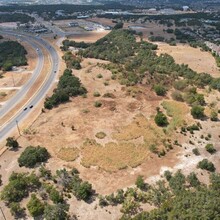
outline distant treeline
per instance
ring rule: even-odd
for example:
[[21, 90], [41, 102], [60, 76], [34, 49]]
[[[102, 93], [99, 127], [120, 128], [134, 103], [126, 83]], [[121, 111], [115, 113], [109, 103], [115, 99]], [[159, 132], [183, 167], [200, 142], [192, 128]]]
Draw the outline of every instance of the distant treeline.
[[13, 41], [7, 41], [0, 43], [0, 68], [5, 71], [7, 71], [11, 70], [13, 66], [16, 66], [27, 65], [27, 59], [25, 55], [27, 54], [27, 52], [23, 46], [17, 42]]
[[0, 14], [0, 23], [7, 22], [13, 22], [28, 23], [29, 21], [34, 22], [35, 20], [34, 18], [29, 16], [25, 14], [17, 13], [13, 13], [11, 14]]
[[[76, 5], [68, 4], [48, 5], [36, 5], [22, 6], [18, 5], [8, 6], [0, 6], [0, 11], [5, 12], [12, 12], [18, 10], [23, 10], [21, 11], [30, 13], [35, 12], [45, 18], [50, 19], [54, 17], [56, 15], [55, 12], [59, 10], [63, 10], [66, 14], [71, 14], [75, 12], [92, 12], [96, 10], [106, 10], [113, 9], [130, 10], [135, 8], [132, 6], [117, 4], [113, 3], [115, 4], [94, 5]], [[59, 17], [62, 19], [65, 17]], [[44, 14], [47, 13], [47, 15]]]

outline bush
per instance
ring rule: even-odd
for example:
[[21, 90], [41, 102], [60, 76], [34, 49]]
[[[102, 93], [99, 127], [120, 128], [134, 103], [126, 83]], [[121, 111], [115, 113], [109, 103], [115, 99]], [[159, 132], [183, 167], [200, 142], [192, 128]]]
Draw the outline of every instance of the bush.
[[216, 169], [213, 163], [208, 161], [207, 159], [204, 159], [198, 163], [197, 168], [203, 169], [211, 172], [214, 172]]
[[166, 91], [165, 87], [161, 86], [163, 85], [158, 84], [154, 86], [154, 90], [155, 92], [158, 96], [162, 96], [166, 95]]
[[199, 150], [197, 149], [199, 148], [195, 148], [191, 151], [197, 156], [201, 155], [200, 154]]
[[106, 136], [107, 135], [103, 132], [98, 132], [95, 136], [100, 139], [104, 139]]
[[188, 84], [187, 80], [180, 80], [175, 82], [174, 83], [174, 88], [178, 90], [182, 91], [187, 87], [189, 83]]
[[45, 101], [44, 106], [47, 109], [51, 109], [56, 106], [62, 103], [68, 102], [70, 97], [74, 97], [80, 95], [86, 94], [87, 92], [85, 88], [82, 85], [78, 77], [72, 75], [72, 70], [68, 69], [66, 69], [61, 77], [60, 76], [59, 82], [57, 87], [54, 91], [53, 95], [51, 97], [47, 97]]
[[144, 190], [146, 185], [144, 181], [143, 176], [138, 176], [136, 180], [135, 184], [139, 189]]
[[21, 208], [20, 204], [17, 202], [12, 202], [11, 204], [10, 202], [9, 208], [10, 206], [10, 211], [13, 216], [17, 218], [18, 217], [24, 214], [24, 208]]
[[193, 106], [191, 110], [191, 115], [194, 116], [192, 117], [196, 119], [200, 119], [204, 118], [205, 114], [204, 116], [204, 107], [200, 106], [196, 105], [198, 106]]
[[92, 193], [92, 185], [86, 181], [86, 182], [81, 183], [79, 187], [76, 189], [75, 194], [77, 198], [82, 200], [86, 201], [91, 197]]
[[102, 106], [102, 103], [98, 101], [97, 100], [94, 104], [95, 107], [98, 108]]
[[36, 217], [43, 215], [44, 211], [44, 206], [42, 202], [37, 198], [35, 194], [33, 194], [32, 193], [31, 198], [27, 205], [28, 211], [30, 212], [31, 216]]
[[100, 97], [100, 93], [96, 91], [96, 92], [93, 93], [93, 96], [96, 97]]
[[206, 148], [206, 151], [210, 153], [211, 154], [212, 154], [216, 153], [216, 149], [214, 148], [213, 144], [207, 144], [205, 148]]
[[13, 172], [10, 177], [9, 179], [9, 183], [5, 186], [1, 192], [1, 199], [5, 201], [5, 202], [9, 204], [12, 202], [20, 202], [24, 197], [28, 196], [28, 194], [29, 190], [33, 190], [39, 188], [41, 184], [35, 174], [31, 173], [32, 174], [28, 175], [25, 173], [17, 173]]
[[64, 202], [63, 201], [63, 196], [61, 195], [60, 194], [54, 187], [53, 190], [52, 188], [49, 194], [49, 198], [56, 204]]
[[98, 78], [103, 78], [102, 74], [98, 74], [97, 77]]
[[172, 173], [168, 170], [167, 169], [164, 173], [164, 176], [168, 182], [172, 177]]
[[38, 146], [39, 147], [28, 146], [22, 153], [18, 159], [18, 162], [20, 167], [24, 166], [27, 167], [32, 168], [38, 163], [46, 162], [49, 158], [49, 154], [46, 148]]
[[159, 111], [158, 110], [156, 117], [155, 115], [155, 119], [154, 119], [156, 124], [159, 126], [164, 127], [162, 126], [167, 126], [168, 125], [168, 121], [166, 115]]
[[177, 91], [174, 91], [171, 95], [174, 100], [176, 101], [183, 102], [184, 100], [181, 92]]
[[218, 121], [218, 113], [216, 111], [212, 110], [211, 113], [210, 117], [211, 121]]
[[19, 147], [19, 145], [17, 141], [14, 137], [8, 137], [6, 140], [6, 146], [10, 148], [15, 149]]

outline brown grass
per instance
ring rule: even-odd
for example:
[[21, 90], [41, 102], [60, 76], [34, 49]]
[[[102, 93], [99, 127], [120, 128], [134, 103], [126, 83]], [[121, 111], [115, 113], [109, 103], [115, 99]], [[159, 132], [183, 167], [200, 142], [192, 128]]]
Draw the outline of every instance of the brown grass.
[[172, 118], [171, 119], [169, 122], [169, 124], [166, 130], [170, 134], [177, 128], [185, 124], [186, 115], [189, 113], [189, 109], [185, 103], [183, 103], [175, 101], [164, 101], [162, 104], [162, 105], [166, 111], [168, 116]]
[[119, 144], [111, 142], [106, 144], [105, 146], [99, 145], [96, 141], [92, 140], [87, 140], [84, 144], [82, 148], [82, 157], [81, 164], [86, 167], [97, 166], [102, 169], [108, 171], [112, 172], [116, 171], [120, 169], [124, 169], [127, 167], [136, 167], [142, 163], [147, 157], [149, 153], [145, 146], [142, 145], [138, 146], [134, 145], [136, 144], [128, 143], [119, 143]]
[[218, 77], [220, 76], [220, 72], [218, 66], [217, 68], [216, 62], [214, 58], [211, 54], [212, 53], [202, 51], [198, 48], [193, 48], [188, 45], [183, 45], [171, 46], [165, 43], [158, 43], [159, 48], [158, 53], [159, 54], [166, 53], [170, 55], [174, 58], [176, 62], [180, 64], [184, 63], [189, 65], [189, 67], [198, 72], [201, 73], [203, 72], [211, 74], [214, 77]]
[[79, 149], [77, 148], [61, 148], [57, 155], [59, 158], [68, 162], [73, 161], [77, 159], [79, 155]]
[[153, 120], [149, 119], [151, 120], [146, 119], [142, 114], [138, 114], [134, 119], [132, 123], [120, 129], [119, 130], [119, 131], [113, 134], [113, 136], [116, 140], [121, 141], [128, 141], [140, 138], [141, 137], [145, 138], [144, 139], [144, 142], [149, 146], [152, 144], [160, 144], [162, 139], [164, 138], [164, 134], [161, 128], [157, 127], [153, 121]]

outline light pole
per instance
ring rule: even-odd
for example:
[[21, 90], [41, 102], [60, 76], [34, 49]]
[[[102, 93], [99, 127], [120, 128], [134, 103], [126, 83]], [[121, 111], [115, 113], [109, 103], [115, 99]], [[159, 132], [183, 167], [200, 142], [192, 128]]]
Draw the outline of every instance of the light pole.
[[19, 135], [21, 136], [20, 127], [19, 129], [18, 121], [16, 119], [16, 123]]

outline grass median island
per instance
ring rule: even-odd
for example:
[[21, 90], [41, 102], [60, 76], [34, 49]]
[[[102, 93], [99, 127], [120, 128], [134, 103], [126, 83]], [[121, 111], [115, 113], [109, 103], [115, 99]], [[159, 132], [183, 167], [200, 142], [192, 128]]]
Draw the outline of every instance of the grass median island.
[[25, 48], [19, 43], [15, 41], [6, 41], [0, 43], [0, 69], [5, 70], [3, 71], [8, 71], [12, 70], [12, 67], [15, 66], [20, 66], [27, 65], [27, 57], [26, 59], [27, 52]]

